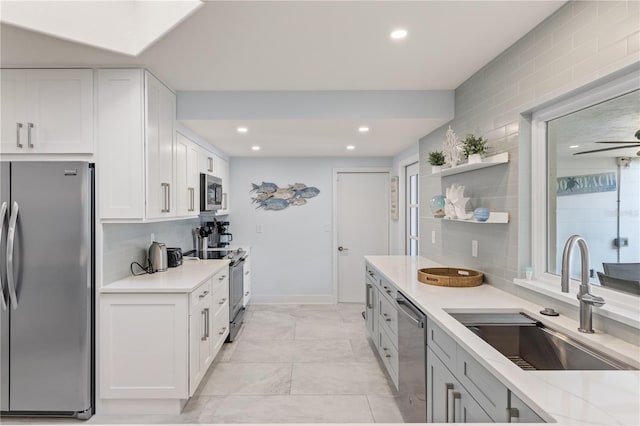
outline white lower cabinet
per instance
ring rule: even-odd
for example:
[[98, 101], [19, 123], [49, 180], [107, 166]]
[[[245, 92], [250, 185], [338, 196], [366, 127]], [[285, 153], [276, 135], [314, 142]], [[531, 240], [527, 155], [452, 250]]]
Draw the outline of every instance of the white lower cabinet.
[[185, 401], [194, 394], [229, 333], [229, 293], [228, 266], [203, 281], [192, 293], [101, 293], [100, 298], [99, 355], [99, 394], [105, 414], [123, 414], [133, 406], [140, 406], [139, 414], [149, 414], [179, 412]]

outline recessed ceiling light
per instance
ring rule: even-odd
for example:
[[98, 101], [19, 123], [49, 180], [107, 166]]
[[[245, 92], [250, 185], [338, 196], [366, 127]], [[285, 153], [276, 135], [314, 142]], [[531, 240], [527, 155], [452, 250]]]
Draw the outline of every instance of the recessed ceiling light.
[[369, 132], [369, 127], [365, 126], [362, 126], [358, 128], [358, 131], [361, 133], [365, 133]]
[[400, 40], [406, 38], [408, 34], [408, 31], [404, 29], [400, 28], [396, 29], [394, 29], [390, 34], [390, 38], [396, 40]]
[[252, 146], [251, 149], [255, 151], [259, 151], [260, 150], [260, 146]]
[[239, 133], [246, 133], [248, 132], [248, 128], [246, 127], [238, 127], [237, 130]]
[[579, 145], [570, 145], [569, 148], [574, 149], [579, 147]]
[[354, 150], [355, 148], [355, 146], [353, 145], [347, 145], [346, 148], [348, 150]]

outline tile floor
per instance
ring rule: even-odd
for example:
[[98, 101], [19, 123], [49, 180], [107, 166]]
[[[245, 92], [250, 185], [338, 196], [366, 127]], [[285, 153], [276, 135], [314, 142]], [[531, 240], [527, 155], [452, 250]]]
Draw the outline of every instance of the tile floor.
[[402, 419], [393, 397], [393, 385], [387, 378], [366, 337], [366, 331], [361, 314], [363, 307], [358, 304], [340, 304], [336, 305], [250, 305], [245, 316], [245, 323], [235, 343], [224, 345], [196, 393], [180, 415], [172, 416], [161, 415], [115, 416], [96, 415], [88, 422], [97, 424], [116, 423], [373, 423], [400, 423]]

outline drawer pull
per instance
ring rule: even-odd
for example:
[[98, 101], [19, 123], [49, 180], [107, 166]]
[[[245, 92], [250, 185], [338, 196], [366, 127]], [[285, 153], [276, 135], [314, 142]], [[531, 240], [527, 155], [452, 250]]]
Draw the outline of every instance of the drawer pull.
[[387, 294], [392, 294], [392, 290], [388, 289], [386, 291]]
[[246, 271], [245, 270], [244, 275], [249, 275], [250, 271]]
[[227, 328], [225, 327], [223, 327], [219, 333], [219, 335], [223, 335], [225, 332]]
[[219, 304], [221, 305], [225, 303], [227, 299], [225, 298], [224, 298], [220, 300]]
[[451, 383], [445, 383], [445, 423], [450, 423], [450, 418], [454, 417], [453, 416], [452, 411], [450, 404], [450, 396], [453, 392], [453, 384]]
[[226, 277], [226, 275], [223, 275], [218, 278], [219, 281], [223, 281]]
[[199, 297], [199, 299], [203, 299], [202, 298], [206, 297], [207, 294], [209, 294], [209, 291], [205, 291], [197, 297]]
[[251, 293], [248, 291], [247, 292], [246, 291], [244, 295], [247, 296]]

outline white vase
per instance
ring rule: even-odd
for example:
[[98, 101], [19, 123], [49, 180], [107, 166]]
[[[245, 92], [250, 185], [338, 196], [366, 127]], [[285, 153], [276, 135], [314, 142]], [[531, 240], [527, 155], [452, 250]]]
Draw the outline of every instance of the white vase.
[[468, 164], [472, 164], [481, 163], [482, 161], [482, 159], [481, 154], [472, 154], [468, 156]]
[[436, 166], [432, 166], [432, 174], [440, 173], [442, 169], [442, 166], [438, 165]]

